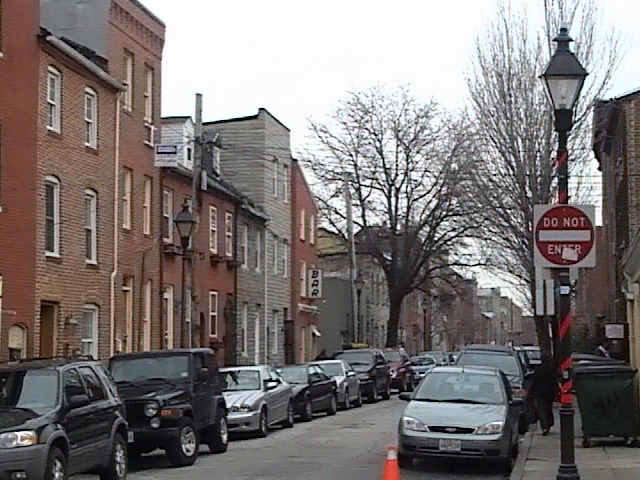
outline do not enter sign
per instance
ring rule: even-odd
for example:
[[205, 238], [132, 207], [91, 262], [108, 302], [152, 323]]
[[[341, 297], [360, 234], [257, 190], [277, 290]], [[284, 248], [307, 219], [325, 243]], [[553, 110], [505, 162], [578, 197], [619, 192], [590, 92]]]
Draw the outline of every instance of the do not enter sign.
[[594, 222], [595, 208], [591, 206], [563, 205], [535, 205], [534, 210], [534, 264], [538, 267], [595, 267], [595, 231]]

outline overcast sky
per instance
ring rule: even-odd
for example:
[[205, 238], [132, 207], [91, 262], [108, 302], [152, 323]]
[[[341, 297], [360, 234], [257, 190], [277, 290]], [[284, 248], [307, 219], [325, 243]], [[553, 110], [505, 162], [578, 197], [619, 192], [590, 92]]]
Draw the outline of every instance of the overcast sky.
[[[433, 96], [445, 106], [453, 108], [461, 105], [465, 94], [464, 73], [468, 70], [474, 38], [495, 12], [496, 0], [398, 0], [393, 2], [374, 0], [237, 0], [226, 2], [210, 0], [141, 0], [167, 24], [163, 66], [163, 116], [193, 114], [195, 92], [204, 94], [204, 121], [256, 114], [259, 107], [265, 107], [292, 130], [294, 146], [301, 147], [307, 133], [308, 117], [319, 119], [334, 110], [338, 102], [348, 91], [382, 83], [393, 87], [410, 82], [416, 95], [425, 99]], [[614, 96], [640, 87], [640, 72], [637, 61], [640, 56], [640, 38], [633, 38], [640, 12], [640, 3], [636, 0], [601, 0], [603, 20], [616, 26], [628, 39], [629, 49], [610, 94]], [[539, 11], [541, 0], [522, 0], [532, 13]]]

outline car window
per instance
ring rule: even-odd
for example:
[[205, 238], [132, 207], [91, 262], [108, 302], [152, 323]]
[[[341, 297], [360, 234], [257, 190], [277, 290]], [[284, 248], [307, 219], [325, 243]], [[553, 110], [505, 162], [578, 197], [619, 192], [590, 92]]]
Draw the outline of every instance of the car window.
[[386, 359], [391, 362], [403, 362], [403, 358], [402, 354], [398, 351], [385, 351], [384, 355], [385, 355]]
[[510, 355], [473, 352], [463, 352], [459, 357], [456, 366], [483, 366], [492, 367], [503, 371], [506, 375], [514, 377], [522, 377], [522, 374], [519, 362], [516, 356]]
[[349, 351], [345, 352], [341, 352], [335, 356], [346, 361], [353, 366], [370, 366], [374, 364], [375, 357], [371, 352], [363, 351]]
[[88, 391], [89, 397], [93, 402], [103, 400], [106, 398], [106, 395], [102, 385], [95, 372], [89, 367], [80, 367], [79, 369]]
[[205, 365], [204, 358], [202, 354], [195, 354], [193, 355], [194, 361], [194, 372], [199, 372], [203, 367], [204, 369]]
[[11, 409], [12, 408], [22, 408], [41, 412], [51, 408], [57, 404], [59, 391], [59, 377], [57, 372], [52, 370], [38, 369], [33, 370], [12, 370], [0, 371], [0, 407]]
[[322, 370], [329, 376], [344, 376], [344, 367], [342, 362], [337, 361], [335, 362], [331, 362], [323, 363], [319, 365]]
[[282, 380], [279, 374], [272, 368], [269, 368], [268, 371], [269, 376], [269, 380], [278, 382], [279, 384]]
[[260, 390], [261, 386], [259, 372], [254, 370], [245, 370], [240, 369], [236, 370], [228, 370], [221, 372], [221, 376], [223, 379], [224, 391], [241, 391]]
[[382, 364], [386, 364], [387, 362], [387, 361], [384, 355], [380, 354], [377, 354], [376, 357], [376, 362]]
[[413, 399], [417, 401], [427, 401], [461, 403], [498, 404], [504, 404], [505, 398], [499, 377], [492, 375], [469, 373], [432, 372], [423, 379], [414, 395]]
[[308, 369], [303, 366], [288, 366], [283, 368], [280, 374], [283, 379], [287, 382], [293, 384], [308, 384]]
[[67, 402], [72, 396], [79, 395], [83, 395], [88, 394], [78, 372], [75, 368], [65, 371], [64, 376], [64, 392]]

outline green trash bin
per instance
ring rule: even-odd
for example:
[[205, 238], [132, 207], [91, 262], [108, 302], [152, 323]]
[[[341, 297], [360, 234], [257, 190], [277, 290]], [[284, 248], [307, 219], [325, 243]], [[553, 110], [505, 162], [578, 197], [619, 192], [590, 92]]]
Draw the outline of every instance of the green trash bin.
[[630, 446], [636, 445], [639, 432], [637, 405], [635, 397], [634, 380], [637, 370], [628, 365], [614, 364], [610, 365], [594, 364], [592, 365], [578, 365], [573, 368], [573, 380], [581, 417], [583, 434], [583, 447], [589, 447], [598, 437], [602, 438], [621, 437]]

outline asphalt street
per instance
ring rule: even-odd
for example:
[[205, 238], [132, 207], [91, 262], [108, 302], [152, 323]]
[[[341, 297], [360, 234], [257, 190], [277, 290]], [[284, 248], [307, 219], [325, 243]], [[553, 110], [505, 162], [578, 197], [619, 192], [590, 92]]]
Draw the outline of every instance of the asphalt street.
[[[130, 479], [177, 480], [181, 479], [198, 480], [224, 479], [229, 480], [374, 480], [381, 479], [388, 446], [396, 444], [396, 434], [397, 422], [406, 403], [393, 396], [391, 400], [365, 405], [361, 408], [338, 413], [334, 418], [318, 414], [311, 423], [297, 423], [293, 429], [274, 428], [266, 439], [250, 438], [233, 438], [227, 453], [220, 455], [207, 454], [204, 447], [196, 465], [184, 468], [171, 468], [163, 456], [152, 454], [131, 465]], [[402, 470], [401, 480], [461, 480], [465, 479], [484, 480], [502, 480], [508, 476], [499, 473], [495, 467], [480, 462], [468, 463], [457, 461], [432, 461], [418, 463], [410, 470]], [[94, 480], [97, 476], [73, 476], [73, 480]]]

